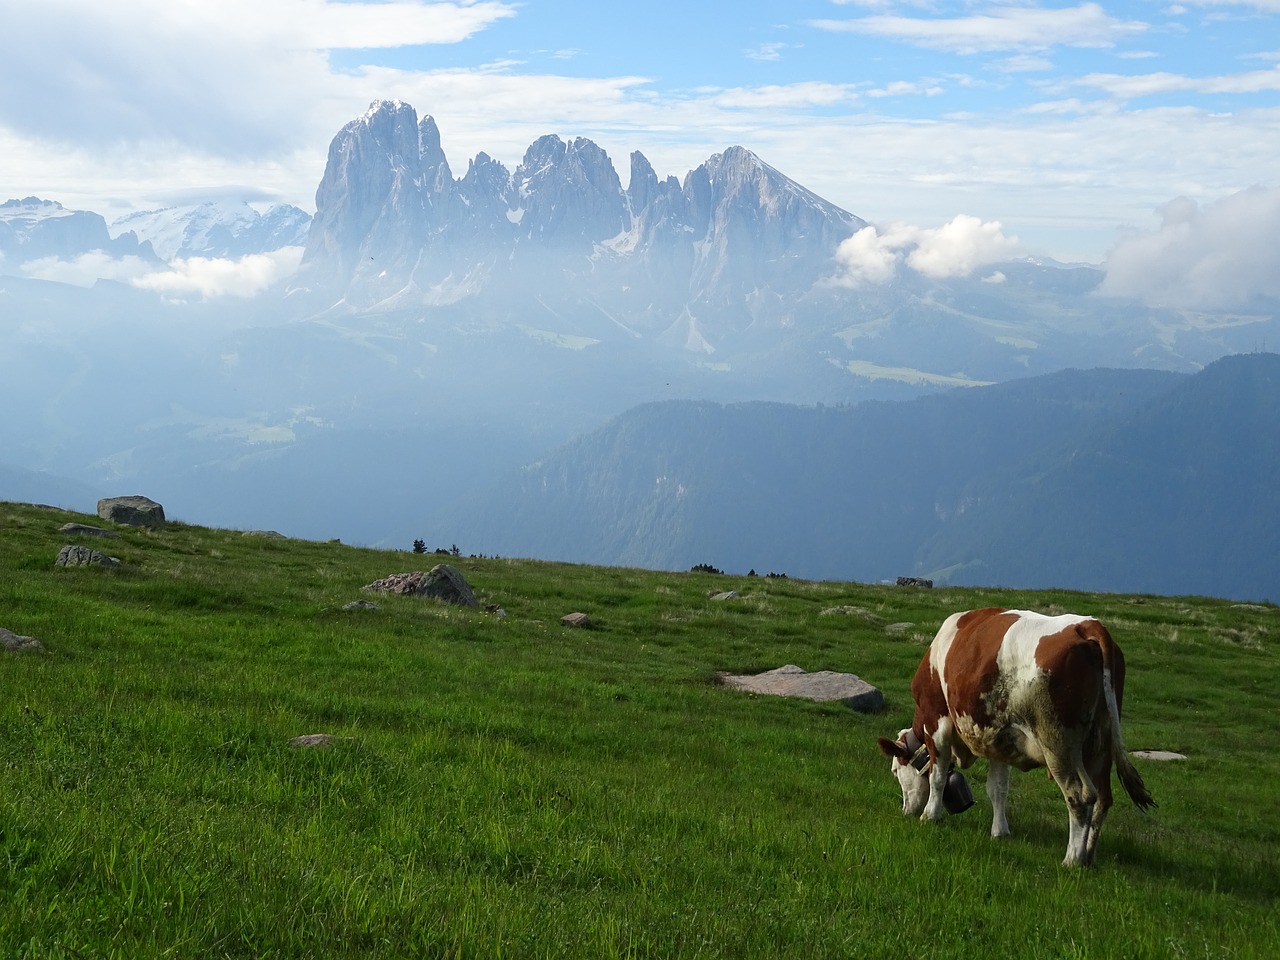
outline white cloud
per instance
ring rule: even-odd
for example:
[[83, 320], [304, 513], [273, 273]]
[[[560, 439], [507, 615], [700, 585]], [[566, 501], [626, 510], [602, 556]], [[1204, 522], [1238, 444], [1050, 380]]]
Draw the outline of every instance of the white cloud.
[[1060, 46], [1085, 47], [1110, 47], [1120, 40], [1145, 31], [1149, 25], [1139, 21], [1125, 21], [1110, 17], [1098, 3], [1086, 3], [1071, 8], [1053, 9], [1019, 6], [997, 6], [984, 13], [960, 18], [921, 18], [881, 15], [844, 20], [811, 20], [811, 26], [830, 31], [858, 33], [897, 40], [926, 48], [962, 54], [1010, 50], [1038, 51]]
[[330, 134], [332, 101], [351, 95], [351, 79], [330, 65], [331, 51], [457, 42], [516, 12], [514, 4], [491, 2], [335, 2], [331, 0], [222, 0], [218, 3], [164, 0], [32, 0], [0, 4], [0, 35], [6, 38], [0, 65], [0, 124], [53, 143], [73, 143], [91, 148], [139, 141], [178, 144], [223, 157], [309, 146], [319, 124]]
[[152, 263], [134, 256], [115, 258], [100, 250], [85, 253], [71, 260], [47, 257], [22, 263], [19, 271], [28, 277], [90, 288], [100, 279], [122, 282], [182, 299], [194, 294], [204, 299], [228, 296], [246, 298], [254, 296], [297, 271], [303, 252], [303, 247], [284, 247], [269, 253], [250, 255], [235, 259], [197, 257], [174, 260], [161, 270]]
[[867, 226], [839, 245], [835, 257], [843, 272], [835, 281], [842, 285], [856, 287], [871, 284], [883, 284], [893, 279], [900, 264], [904, 264], [917, 272], [934, 279], [968, 276], [980, 267], [1009, 259], [1022, 253], [1022, 245], [1016, 237], [1005, 236], [1001, 223], [961, 214], [939, 228], [924, 228], [896, 223], [881, 235], [874, 226]]
[[168, 270], [146, 274], [131, 280], [135, 286], [178, 297], [196, 293], [203, 299], [227, 296], [246, 298], [255, 296], [279, 281], [295, 273], [300, 263], [303, 252], [303, 247], [285, 247], [269, 253], [249, 255], [236, 259], [194, 257], [171, 261]]
[[985, 222], [977, 217], [961, 214], [940, 228], [922, 231], [915, 248], [906, 258], [907, 264], [918, 272], [934, 278], [967, 276], [980, 266], [1009, 259], [1021, 252], [1021, 244], [1017, 237], [1005, 236], [1000, 221]]
[[1204, 206], [1184, 196], [1169, 202], [1159, 211], [1161, 222], [1155, 231], [1134, 232], [1118, 241], [1105, 263], [1106, 277], [1099, 291], [1108, 295], [1139, 298], [1153, 304], [1203, 309], [1228, 309], [1245, 306], [1256, 297], [1280, 297], [1280, 245], [1275, 244], [1280, 232], [1280, 189], [1255, 186]]

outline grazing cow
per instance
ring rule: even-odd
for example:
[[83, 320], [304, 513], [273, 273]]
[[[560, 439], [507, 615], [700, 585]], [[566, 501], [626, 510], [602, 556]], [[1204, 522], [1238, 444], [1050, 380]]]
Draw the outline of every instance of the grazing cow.
[[944, 787], [954, 762], [967, 769], [979, 755], [990, 762], [986, 788], [993, 807], [992, 837], [1009, 836], [1006, 810], [1011, 766], [1026, 770], [1044, 766], [1061, 789], [1069, 809], [1069, 836], [1064, 865], [1085, 866], [1093, 864], [1099, 831], [1112, 803], [1111, 772], [1113, 760], [1122, 785], [1138, 808], [1145, 810], [1156, 805], [1124, 748], [1120, 723], [1124, 678], [1124, 657], [1105, 627], [1095, 619], [1074, 615], [1051, 617], [1019, 610], [983, 609], [950, 615], [942, 625], [914, 676], [911, 687], [916, 706], [912, 727], [894, 741], [881, 737], [878, 742], [903, 790], [903, 813], [939, 822], [944, 814]]

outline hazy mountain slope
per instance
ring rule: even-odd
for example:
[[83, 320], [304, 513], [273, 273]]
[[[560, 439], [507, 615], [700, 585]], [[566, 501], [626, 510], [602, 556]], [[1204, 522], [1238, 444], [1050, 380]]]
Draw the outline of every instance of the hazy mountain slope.
[[1280, 355], [1256, 354], [1226, 357], [1123, 416], [1097, 424], [1037, 458], [1014, 464], [1001, 474], [969, 487], [970, 510], [940, 531], [920, 552], [920, 569], [952, 569], [956, 582], [1174, 593], [1203, 593], [1241, 598], [1280, 597], [1280, 561], [1275, 547], [1280, 534]]
[[8, 464], [0, 463], [0, 501], [21, 502], [51, 505], [73, 510], [92, 513], [96, 511], [96, 503], [103, 495], [92, 487], [71, 479]]
[[1169, 388], [1179, 376], [1149, 371], [1074, 371], [901, 402], [869, 402], [850, 408], [806, 408], [775, 404], [720, 405], [698, 401], [643, 405], [510, 478], [456, 514], [457, 537], [477, 551], [680, 569], [702, 562], [741, 572], [774, 570], [807, 577], [874, 580], [914, 571], [917, 548], [967, 507], [963, 490], [975, 479], [1087, 425], [1116, 418]]

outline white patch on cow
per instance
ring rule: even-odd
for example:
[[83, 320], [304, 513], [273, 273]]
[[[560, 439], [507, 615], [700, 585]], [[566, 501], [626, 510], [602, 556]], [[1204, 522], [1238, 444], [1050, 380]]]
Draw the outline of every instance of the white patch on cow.
[[945, 665], [951, 646], [957, 635], [958, 629], [958, 622], [964, 613], [956, 613], [948, 617], [941, 626], [930, 647], [930, 666], [940, 683], [944, 698], [949, 704], [950, 698], [947, 683]]

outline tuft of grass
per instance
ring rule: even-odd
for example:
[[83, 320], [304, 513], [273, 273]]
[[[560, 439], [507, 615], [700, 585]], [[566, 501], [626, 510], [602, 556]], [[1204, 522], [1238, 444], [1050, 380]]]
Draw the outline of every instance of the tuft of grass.
[[[484, 603], [500, 604], [506, 617], [405, 597], [376, 596], [377, 610], [343, 610], [366, 583], [437, 559], [328, 543], [268, 539], [174, 522], [155, 531], [123, 529], [110, 551], [126, 562], [120, 569], [54, 569], [62, 522], [97, 519], [18, 504], [0, 504], [0, 626], [41, 639], [48, 656], [0, 654], [0, 954], [15, 957], [795, 956], [1266, 957], [1280, 954], [1273, 906], [1280, 891], [1273, 782], [1280, 762], [1265, 746], [1274, 730], [1280, 612], [1274, 606], [1192, 598], [972, 589], [907, 590], [877, 585], [719, 576], [657, 572], [511, 560], [451, 558]], [[1161, 807], [1144, 816], [1120, 796], [1103, 833], [1095, 871], [1062, 870], [1066, 806], [1042, 773], [1014, 778], [1010, 840], [991, 841], [980, 764], [972, 770], [979, 806], [936, 827], [901, 817], [898, 792], [873, 741], [910, 717], [909, 682], [929, 637], [949, 612], [986, 604], [1094, 614], [1110, 624], [1127, 657], [1125, 732], [1129, 746], [1185, 752], [1186, 762], [1140, 766]], [[717, 671], [767, 669], [786, 663], [857, 673], [885, 690], [889, 713], [869, 718], [829, 704], [745, 695], [716, 685]], [[332, 746], [300, 750], [290, 737], [331, 733]], [[577, 610], [592, 616], [593, 630], [564, 628], [559, 617]]]

